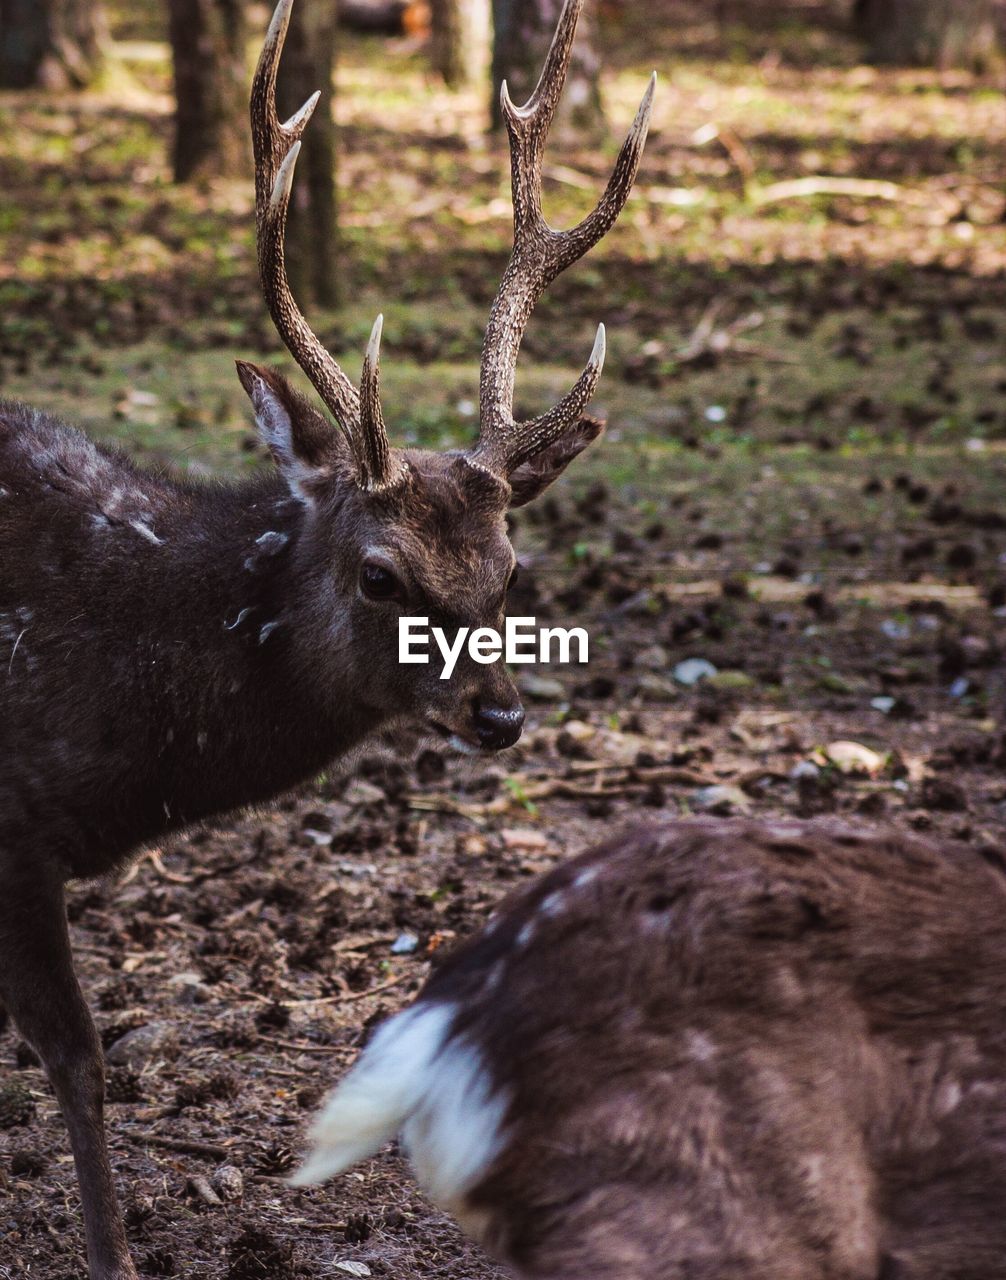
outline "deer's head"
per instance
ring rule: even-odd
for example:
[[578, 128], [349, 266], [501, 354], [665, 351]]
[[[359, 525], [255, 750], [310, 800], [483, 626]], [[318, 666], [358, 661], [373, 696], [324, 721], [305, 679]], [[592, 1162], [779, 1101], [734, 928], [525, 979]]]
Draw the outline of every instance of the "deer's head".
[[531, 421], [515, 422], [512, 409], [517, 353], [531, 312], [548, 283], [597, 243], [617, 219], [631, 189], [645, 141], [653, 92], [652, 80], [598, 207], [572, 231], [551, 230], [540, 209], [543, 146], [560, 97], [582, 0], [567, 0], [537, 88], [526, 106], [517, 109], [503, 86], [502, 104], [511, 144], [515, 232], [513, 252], [490, 313], [482, 354], [479, 439], [472, 449], [443, 453], [390, 447], [378, 391], [381, 317], [374, 326], [358, 390], [313, 333], [292, 297], [284, 266], [284, 233], [296, 160], [318, 93], [284, 124], [276, 116], [276, 76], [293, 0], [279, 0], [253, 81], [251, 113], [256, 166], [256, 204], [259, 265], [265, 297], [280, 335], [336, 420], [333, 424], [274, 371], [241, 362], [238, 374], [253, 403], [260, 431], [295, 497], [308, 509], [298, 554], [318, 573], [312, 644], [331, 645], [332, 659], [362, 701], [383, 717], [418, 724], [464, 747], [498, 751], [519, 738], [524, 716], [516, 689], [501, 663], [481, 664], [464, 655], [449, 680], [440, 680], [440, 667], [398, 664], [398, 620], [402, 613], [425, 616], [449, 634], [462, 626], [500, 628], [516, 561], [504, 524], [507, 511], [536, 497], [601, 432], [601, 424], [583, 413], [599, 379], [604, 357], [604, 327], [600, 325], [589, 363], [571, 391], [555, 407]]

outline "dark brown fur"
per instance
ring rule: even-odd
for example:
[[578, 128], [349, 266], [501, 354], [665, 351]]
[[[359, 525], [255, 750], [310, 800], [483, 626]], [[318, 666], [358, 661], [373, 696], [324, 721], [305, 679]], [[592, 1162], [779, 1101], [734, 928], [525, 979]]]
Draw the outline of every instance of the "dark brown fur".
[[420, 998], [459, 1004], [452, 1032], [479, 1047], [494, 1086], [509, 1092], [506, 1147], [467, 1201], [475, 1221], [487, 1214], [486, 1245], [534, 1280], [994, 1280], [1006, 1270], [1006, 879], [969, 850], [943, 848], [897, 833], [859, 832], [829, 821], [808, 824], [699, 821], [632, 833], [582, 855], [509, 900], [491, 924], [450, 958]]

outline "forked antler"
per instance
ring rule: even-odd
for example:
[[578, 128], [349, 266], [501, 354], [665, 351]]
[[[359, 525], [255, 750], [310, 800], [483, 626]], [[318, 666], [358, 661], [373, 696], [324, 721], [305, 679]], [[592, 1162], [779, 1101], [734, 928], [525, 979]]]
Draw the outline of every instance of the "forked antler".
[[[512, 415], [517, 355], [530, 314], [547, 285], [600, 241], [621, 213], [636, 176], [649, 125], [656, 75], [650, 82], [606, 188], [595, 209], [573, 229], [562, 233], [550, 228], [542, 213], [542, 167], [544, 146], [566, 78], [576, 26], [584, 0], [566, 0], [537, 86], [524, 108], [513, 105], [504, 81], [500, 101], [510, 140], [514, 220], [514, 248], [490, 312], [484, 340], [480, 376], [480, 436], [472, 457], [483, 467], [505, 478], [523, 461], [541, 451], [578, 422], [597, 385], [605, 355], [605, 329], [600, 325], [588, 365], [570, 392], [553, 408], [533, 420], [517, 424]], [[321, 95], [317, 91], [285, 124], [279, 121], [276, 109], [277, 73], [294, 0], [278, 0], [251, 87], [251, 118], [256, 176], [256, 216], [259, 268], [265, 299], [280, 336], [340, 425], [351, 447], [361, 484], [367, 489], [383, 489], [396, 481], [379, 395], [379, 352], [383, 318], [375, 323], [365, 358], [360, 393], [311, 329], [292, 296], [285, 269], [284, 237], [295, 166], [305, 129]]]
[[301, 138], [322, 94], [316, 91], [288, 121], [280, 123], [276, 108], [277, 74], [294, 0], [279, 0], [271, 21], [253, 79], [250, 110], [255, 165], [257, 242], [259, 270], [266, 303], [280, 336], [341, 427], [352, 449], [361, 485], [372, 490], [391, 484], [390, 452], [379, 399], [379, 351], [382, 317], [375, 323], [365, 359], [360, 393], [311, 329], [293, 297], [285, 270], [284, 237], [295, 166], [301, 147]]
[[514, 106], [504, 80], [500, 102], [510, 141], [514, 219], [513, 250], [490, 313], [483, 346], [480, 380], [480, 436], [474, 455], [484, 467], [506, 477], [520, 463], [545, 448], [579, 420], [597, 385], [605, 355], [605, 329], [599, 325], [593, 351], [583, 374], [564, 399], [540, 417], [518, 424], [513, 418], [513, 399], [517, 356], [529, 317], [547, 285], [600, 241], [615, 222], [627, 200], [637, 172], [648, 129], [656, 78], [654, 72], [601, 200], [592, 212], [572, 230], [560, 233], [550, 228], [542, 213], [542, 168], [544, 145], [565, 83], [576, 26], [584, 0], [566, 0], [538, 84], [524, 107]]

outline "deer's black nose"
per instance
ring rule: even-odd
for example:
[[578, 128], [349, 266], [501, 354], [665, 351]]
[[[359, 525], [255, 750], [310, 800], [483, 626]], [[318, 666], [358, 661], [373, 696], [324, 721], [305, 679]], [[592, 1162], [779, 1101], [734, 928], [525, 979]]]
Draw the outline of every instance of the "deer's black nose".
[[515, 744], [520, 738], [525, 718], [524, 708], [519, 703], [514, 707], [506, 708], [476, 701], [474, 711], [475, 726], [480, 745], [487, 750], [502, 750]]

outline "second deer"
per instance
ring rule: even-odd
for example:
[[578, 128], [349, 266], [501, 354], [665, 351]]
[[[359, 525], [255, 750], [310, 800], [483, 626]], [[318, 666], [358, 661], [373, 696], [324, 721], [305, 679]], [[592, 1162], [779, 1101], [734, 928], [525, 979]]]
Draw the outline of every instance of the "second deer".
[[570, 861], [508, 900], [484, 929], [445, 961], [414, 1005], [382, 1026], [320, 1115], [301, 1185], [331, 1177], [401, 1131], [421, 1184], [491, 1251], [534, 1280], [1002, 1280], [1006, 1242], [1006, 876], [971, 850], [938, 847], [903, 834], [855, 830], [835, 822], [763, 823], [703, 820], [632, 832]]

